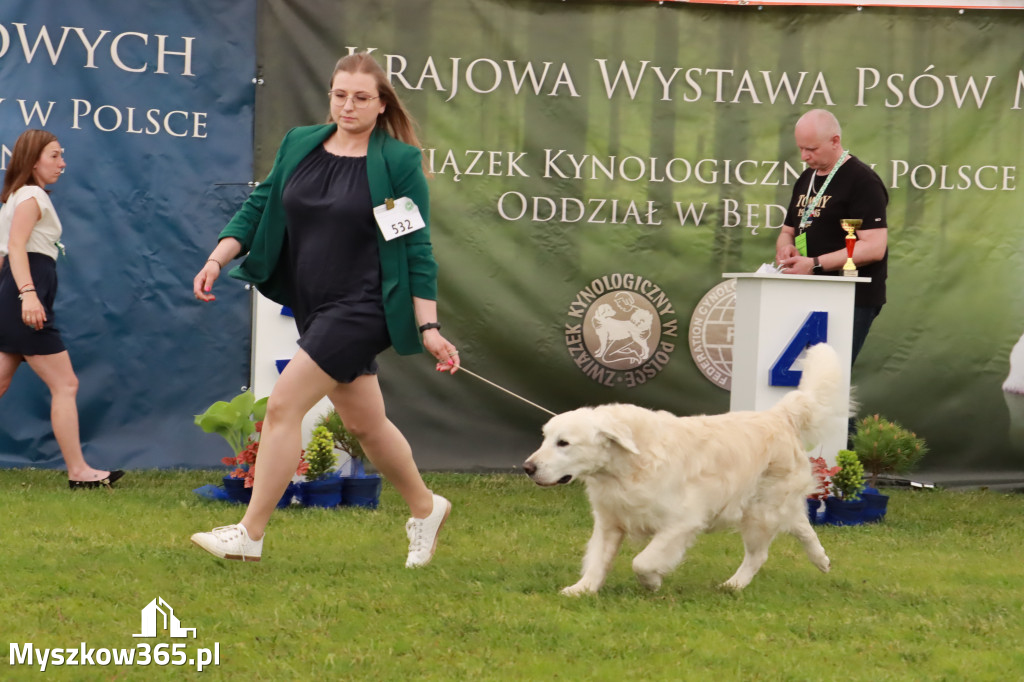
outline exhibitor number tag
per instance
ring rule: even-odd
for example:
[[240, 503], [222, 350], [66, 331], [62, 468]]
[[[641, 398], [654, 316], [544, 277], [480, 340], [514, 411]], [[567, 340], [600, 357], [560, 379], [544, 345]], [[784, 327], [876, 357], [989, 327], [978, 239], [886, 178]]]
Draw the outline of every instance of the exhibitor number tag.
[[389, 241], [418, 230], [424, 228], [426, 225], [415, 203], [407, 197], [401, 197], [393, 201], [389, 200], [386, 204], [374, 207], [374, 216], [385, 240]]

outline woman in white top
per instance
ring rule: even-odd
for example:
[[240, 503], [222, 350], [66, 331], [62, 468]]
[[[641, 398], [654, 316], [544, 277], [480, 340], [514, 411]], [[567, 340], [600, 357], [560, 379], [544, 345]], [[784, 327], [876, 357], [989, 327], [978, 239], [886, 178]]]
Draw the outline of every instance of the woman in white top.
[[53, 303], [57, 289], [56, 260], [60, 250], [61, 225], [45, 186], [57, 182], [66, 165], [59, 142], [53, 134], [42, 130], [27, 130], [18, 137], [6, 171], [0, 201], [0, 311], [0, 397], [7, 391], [14, 373], [24, 360], [51, 391], [51, 419], [56, 439], [64, 459], [71, 489], [107, 486], [123, 476], [123, 472], [99, 470], [87, 465], [81, 449], [76, 398], [78, 383], [68, 353], [54, 324]]

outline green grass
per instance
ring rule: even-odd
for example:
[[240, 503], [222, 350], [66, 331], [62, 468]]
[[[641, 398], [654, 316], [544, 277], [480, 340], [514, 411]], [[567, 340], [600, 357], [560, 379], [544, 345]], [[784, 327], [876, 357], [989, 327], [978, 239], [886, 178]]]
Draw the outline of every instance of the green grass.
[[[827, 576], [812, 568], [793, 537], [778, 538], [768, 562], [746, 591], [734, 595], [715, 588], [737, 568], [743, 549], [735, 534], [705, 535], [656, 594], [638, 586], [629, 568], [638, 546], [626, 546], [598, 597], [564, 598], [557, 591], [576, 580], [591, 522], [582, 485], [540, 490], [520, 475], [428, 474], [428, 484], [455, 503], [433, 563], [422, 570], [404, 569], [406, 507], [386, 484], [379, 509], [284, 509], [272, 519], [260, 564], [217, 561], [188, 542], [190, 533], [238, 521], [240, 507], [199, 499], [190, 490], [220, 480], [221, 471], [132, 471], [116, 491], [68, 491], [61, 472], [6, 470], [0, 472], [0, 631], [3, 642], [49, 647], [121, 648], [187, 641], [187, 652], [220, 643], [220, 664], [199, 674], [181, 667], [49, 667], [10, 666], [10, 651], [5, 648], [0, 680], [147, 680], [151, 679], [258, 680], [994, 680], [1024, 680], [1024, 496], [989, 492], [893, 491], [886, 522], [875, 526], [818, 529], [834, 568]], [[184, 627], [198, 628], [196, 640], [139, 640], [140, 610], [158, 595], [171, 604]]]

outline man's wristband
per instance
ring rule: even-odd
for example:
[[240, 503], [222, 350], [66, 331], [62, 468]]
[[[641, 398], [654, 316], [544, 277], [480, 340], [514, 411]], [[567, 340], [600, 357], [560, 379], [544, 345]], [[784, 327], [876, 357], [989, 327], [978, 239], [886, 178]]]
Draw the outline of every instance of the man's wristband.
[[819, 261], [819, 257], [813, 257], [813, 265], [812, 272], [824, 272], [823, 268]]
[[430, 322], [419, 326], [418, 330], [421, 334], [426, 331], [430, 329], [434, 329], [441, 330], [441, 325], [437, 322]]

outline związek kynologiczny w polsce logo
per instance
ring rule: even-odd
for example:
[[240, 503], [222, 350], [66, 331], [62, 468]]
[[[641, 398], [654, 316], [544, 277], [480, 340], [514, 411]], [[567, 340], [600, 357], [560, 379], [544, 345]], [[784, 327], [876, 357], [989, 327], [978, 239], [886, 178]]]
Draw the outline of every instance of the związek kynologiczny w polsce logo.
[[575, 365], [589, 378], [608, 387], [632, 388], [646, 383], [665, 368], [676, 345], [678, 323], [674, 307], [661, 287], [645, 277], [630, 273], [612, 273], [595, 278], [576, 294], [568, 309], [564, 332], [566, 347]]
[[[131, 647], [93, 647], [84, 642], [72, 647], [40, 648], [31, 643], [12, 643], [10, 644], [9, 659], [10, 665], [38, 666], [41, 673], [51, 666], [189, 666], [200, 672], [210, 665], [220, 665], [219, 641], [211, 647], [189, 649], [185, 643], [161, 643], [153, 645], [147, 642], [141, 642]], [[156, 638], [162, 632], [172, 639], [196, 639], [196, 628], [182, 627], [180, 620], [175, 616], [173, 608], [161, 597], [156, 597], [141, 610], [141, 625], [139, 634], [132, 634], [133, 638]]]

